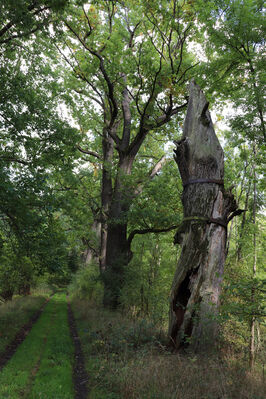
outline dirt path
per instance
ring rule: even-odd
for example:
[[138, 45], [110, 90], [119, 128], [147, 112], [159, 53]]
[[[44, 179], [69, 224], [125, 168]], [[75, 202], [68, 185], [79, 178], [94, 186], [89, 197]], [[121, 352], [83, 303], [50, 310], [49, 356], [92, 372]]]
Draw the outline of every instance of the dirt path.
[[18, 347], [25, 339], [31, 330], [33, 326], [37, 321], [42, 313], [45, 307], [49, 301], [51, 297], [46, 300], [46, 301], [41, 307], [25, 325], [21, 327], [21, 328], [17, 333], [13, 341], [9, 344], [7, 346], [4, 352], [0, 353], [0, 372], [6, 364], [12, 357], [16, 351]]
[[75, 391], [75, 399], [86, 399], [88, 396], [87, 381], [88, 383], [88, 375], [85, 369], [84, 359], [80, 341], [78, 334], [74, 317], [71, 307], [68, 301], [68, 318], [70, 331], [74, 346], [74, 350], [75, 350], [74, 354], [75, 360], [73, 372], [73, 379]]

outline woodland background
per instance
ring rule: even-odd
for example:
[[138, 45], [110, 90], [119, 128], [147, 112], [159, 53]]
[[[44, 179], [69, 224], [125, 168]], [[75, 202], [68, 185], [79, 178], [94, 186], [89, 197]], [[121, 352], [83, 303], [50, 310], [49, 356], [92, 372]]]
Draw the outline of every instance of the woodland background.
[[[107, 1], [57, 0], [51, 1], [15, 0], [1, 0], [0, 5], [0, 187], [0, 294], [3, 302], [15, 295], [27, 295], [39, 285], [69, 286], [70, 293], [75, 297], [92, 301], [96, 307], [103, 302], [104, 288], [117, 295], [113, 305], [130, 316], [146, 318], [163, 329], [167, 323], [169, 293], [179, 253], [173, 242], [175, 230], [182, 220], [181, 194], [183, 189], [177, 167], [172, 157], [173, 141], [180, 139], [187, 101], [187, 84], [193, 77], [204, 91], [210, 103], [210, 109], [225, 155], [225, 185], [233, 191], [239, 208], [247, 210], [228, 225], [227, 258], [224, 279], [220, 317], [221, 329], [220, 346], [249, 362], [263, 364], [262, 337], [265, 331], [263, 302], [265, 275], [263, 260], [265, 249], [264, 216], [264, 173], [265, 126], [263, 116], [265, 76], [265, 27], [263, 2], [259, 0], [237, 0]], [[114, 253], [123, 257], [121, 278], [114, 274], [108, 275], [105, 268], [104, 235], [110, 226], [121, 228], [122, 234]], [[111, 251], [109, 242], [109, 261], [117, 259]], [[118, 191], [120, 208], [114, 209], [111, 204], [118, 203]], [[125, 247], [130, 256], [125, 262]], [[105, 296], [105, 306], [111, 297]]]

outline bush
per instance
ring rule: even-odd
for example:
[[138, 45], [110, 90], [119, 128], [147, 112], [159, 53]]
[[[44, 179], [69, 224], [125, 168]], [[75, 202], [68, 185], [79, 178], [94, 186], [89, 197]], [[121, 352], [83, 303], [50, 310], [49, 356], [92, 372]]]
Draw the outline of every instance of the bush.
[[13, 294], [28, 295], [30, 292], [30, 288], [34, 281], [34, 277], [33, 266], [31, 261], [28, 257], [24, 256], [15, 255], [10, 252], [6, 251], [0, 258], [0, 296], [5, 300], [12, 299]]
[[73, 277], [71, 283], [68, 288], [68, 290], [72, 298], [87, 299], [93, 302], [100, 303], [102, 302], [103, 294], [103, 286], [101, 281], [99, 272], [97, 264], [92, 263], [87, 266], [80, 268]]
[[58, 290], [58, 286], [49, 282], [50, 276], [48, 273], [44, 273], [46, 274], [37, 277], [34, 285], [32, 289], [31, 290], [31, 294], [36, 296], [41, 295], [45, 296], [49, 296], [53, 294]]

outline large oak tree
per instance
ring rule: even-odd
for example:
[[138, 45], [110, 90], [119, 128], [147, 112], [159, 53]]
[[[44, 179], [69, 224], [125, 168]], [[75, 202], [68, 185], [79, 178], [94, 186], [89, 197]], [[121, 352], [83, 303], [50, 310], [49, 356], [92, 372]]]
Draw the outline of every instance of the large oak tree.
[[[159, 132], [172, 122], [174, 117], [182, 112], [187, 104], [185, 85], [195, 64], [187, 49], [190, 37], [194, 31], [190, 2], [166, 1], [155, 2], [147, 1], [138, 2], [134, 1], [125, 3], [117, 1], [102, 2], [94, 1], [89, 4], [73, 5], [67, 12], [63, 21], [64, 43], [58, 45], [59, 50], [72, 70], [72, 76], [69, 80], [70, 94], [72, 101], [82, 102], [82, 107], [90, 110], [81, 110], [74, 115], [87, 135], [79, 147], [80, 151], [101, 162], [102, 173], [101, 194], [101, 244], [100, 263], [105, 289], [105, 304], [114, 307], [118, 305], [120, 292], [123, 285], [124, 269], [131, 258], [130, 244], [133, 236], [128, 237], [128, 213], [134, 198], [142, 191], [144, 180], [136, 178], [135, 168], [140, 162], [139, 154], [147, 136], [158, 137]], [[146, 163], [147, 173], [146, 180], [152, 179], [163, 165], [164, 158], [159, 159], [153, 165], [150, 158]]]

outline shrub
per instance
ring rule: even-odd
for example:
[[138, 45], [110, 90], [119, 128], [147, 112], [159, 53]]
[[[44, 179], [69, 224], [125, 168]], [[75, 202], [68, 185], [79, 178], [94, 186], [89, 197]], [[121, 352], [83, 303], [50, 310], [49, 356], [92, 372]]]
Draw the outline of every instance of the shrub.
[[73, 277], [68, 289], [69, 292], [72, 298], [86, 299], [98, 303], [102, 303], [103, 292], [103, 288], [99, 273], [98, 267], [96, 263], [92, 263], [87, 266], [80, 268]]

